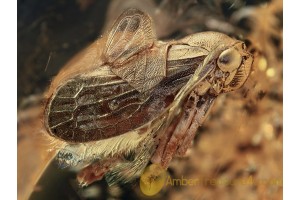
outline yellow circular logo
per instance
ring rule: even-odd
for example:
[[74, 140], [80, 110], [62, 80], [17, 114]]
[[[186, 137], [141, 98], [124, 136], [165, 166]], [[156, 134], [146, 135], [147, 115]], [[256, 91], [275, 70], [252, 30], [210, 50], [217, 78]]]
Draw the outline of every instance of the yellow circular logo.
[[152, 164], [145, 168], [145, 169], [140, 179], [140, 188], [143, 194], [147, 195], [148, 196], [152, 196], [158, 193], [162, 188], [165, 184], [165, 182], [167, 178], [167, 171], [164, 169], [158, 164]]

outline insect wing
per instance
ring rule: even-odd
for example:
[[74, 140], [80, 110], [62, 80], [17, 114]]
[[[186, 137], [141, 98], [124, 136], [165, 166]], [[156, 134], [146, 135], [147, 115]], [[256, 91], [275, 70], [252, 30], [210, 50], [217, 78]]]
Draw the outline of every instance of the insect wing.
[[46, 121], [51, 135], [58, 137], [64, 141], [75, 142], [85, 142], [105, 139], [120, 135], [137, 128], [149, 122], [162, 113], [173, 102], [174, 96], [188, 81], [195, 70], [195, 66], [187, 69], [183, 69], [167, 77], [158, 84], [155, 88], [151, 89], [148, 95], [141, 94], [125, 81], [116, 76], [104, 77], [76, 77], [60, 87], [49, 103], [46, 110], [47, 116]]
[[143, 92], [150, 89], [159, 83], [166, 75], [166, 65], [167, 45], [163, 45], [159, 47], [155, 45], [156, 39], [152, 26], [151, 18], [147, 14], [135, 9], [129, 9], [120, 16], [114, 24], [112, 29], [107, 36], [104, 36], [106, 43], [103, 53], [103, 58], [111, 67], [113, 73], [125, 80], [139, 92]]
[[134, 9], [129, 9], [119, 16], [108, 35], [106, 44], [104, 52], [104, 56], [109, 63], [113, 63], [117, 65], [123, 64], [127, 59], [136, 54], [152, 46], [156, 38], [154, 34], [152, 29], [152, 25], [150, 17], [144, 13], [138, 10]]

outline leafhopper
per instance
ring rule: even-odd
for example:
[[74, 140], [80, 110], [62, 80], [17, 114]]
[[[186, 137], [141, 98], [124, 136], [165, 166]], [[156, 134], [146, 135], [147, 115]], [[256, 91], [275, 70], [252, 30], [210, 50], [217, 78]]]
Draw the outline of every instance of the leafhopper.
[[217, 32], [204, 32], [190, 35], [178, 40], [166, 41], [160, 41], [156, 38], [151, 19], [148, 15], [137, 9], [128, 9], [118, 18], [110, 30], [86, 49], [79, 58], [70, 62], [54, 79], [47, 93], [47, 101], [44, 114], [44, 120], [45, 126], [50, 136], [63, 143], [62, 147], [58, 150], [57, 159], [62, 166], [76, 166], [82, 169], [78, 175], [79, 182], [83, 185], [87, 185], [105, 176], [109, 184], [121, 181], [128, 181], [140, 175], [149, 162], [155, 163], [167, 168], [174, 155], [184, 155], [218, 95], [238, 89], [243, 85], [250, 73], [253, 60], [252, 55], [247, 51], [244, 43]]

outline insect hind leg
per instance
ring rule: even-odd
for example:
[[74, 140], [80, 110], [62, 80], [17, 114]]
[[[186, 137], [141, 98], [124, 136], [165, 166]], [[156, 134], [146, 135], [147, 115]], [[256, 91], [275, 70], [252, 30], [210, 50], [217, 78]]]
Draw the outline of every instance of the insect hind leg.
[[82, 169], [81, 170], [77, 175], [77, 179], [79, 183], [81, 186], [85, 186], [89, 185], [94, 182], [102, 179], [105, 174], [114, 166], [118, 163], [116, 162], [120, 162], [120, 158], [116, 157], [115, 157], [104, 160], [98, 161], [97, 161], [93, 163]]

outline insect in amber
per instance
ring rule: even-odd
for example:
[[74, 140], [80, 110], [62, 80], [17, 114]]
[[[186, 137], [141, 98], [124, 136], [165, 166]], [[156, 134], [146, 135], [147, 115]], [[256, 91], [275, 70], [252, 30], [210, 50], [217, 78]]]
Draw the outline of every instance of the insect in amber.
[[86, 185], [106, 175], [106, 180], [111, 184], [121, 180], [127, 181], [140, 175], [149, 162], [155, 163], [167, 168], [174, 155], [183, 155], [192, 142], [198, 128], [203, 122], [209, 110], [215, 99], [219, 94], [235, 90], [242, 86], [249, 75], [253, 59], [252, 55], [247, 52], [245, 44], [220, 33], [212, 32], [195, 33], [178, 40], [163, 42], [156, 39], [151, 20], [148, 15], [136, 9], [129, 9], [118, 18], [110, 31], [86, 49], [79, 58], [70, 62], [58, 75], [53, 81], [47, 94], [48, 100], [45, 110], [45, 125], [49, 134], [55, 138], [64, 142], [58, 153], [57, 159], [65, 166], [78, 166], [83, 168], [77, 177], [81, 184]]

